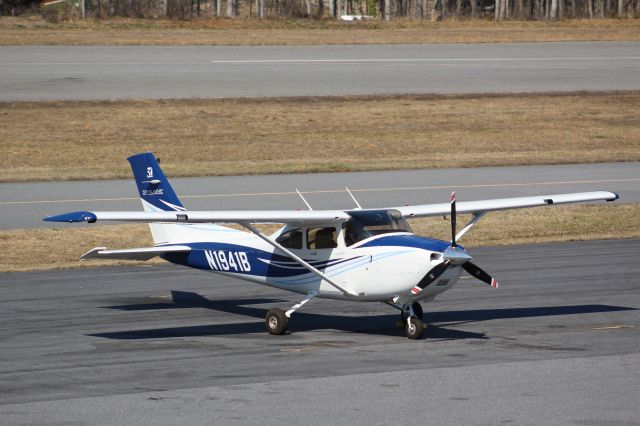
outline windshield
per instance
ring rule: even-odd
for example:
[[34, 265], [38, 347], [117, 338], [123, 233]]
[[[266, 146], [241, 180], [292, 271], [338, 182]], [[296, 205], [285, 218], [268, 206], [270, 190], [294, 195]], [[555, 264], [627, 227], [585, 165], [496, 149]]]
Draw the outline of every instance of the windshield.
[[410, 227], [399, 211], [395, 210], [368, 210], [366, 211], [349, 211], [351, 218], [347, 223], [345, 230], [345, 242], [347, 246], [354, 244], [369, 237], [386, 233], [401, 232], [411, 232]]

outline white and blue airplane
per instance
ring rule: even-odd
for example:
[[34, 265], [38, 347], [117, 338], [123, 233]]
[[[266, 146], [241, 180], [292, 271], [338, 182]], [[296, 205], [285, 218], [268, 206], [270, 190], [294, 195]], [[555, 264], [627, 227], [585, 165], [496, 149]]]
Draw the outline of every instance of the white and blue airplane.
[[[314, 297], [371, 302], [383, 302], [400, 310], [407, 337], [417, 340], [424, 330], [422, 302], [432, 301], [436, 296], [454, 286], [464, 271], [495, 288], [499, 283], [471, 261], [472, 257], [456, 242], [488, 212], [569, 203], [617, 200], [618, 194], [602, 191], [487, 200], [456, 203], [454, 192], [449, 203], [369, 209], [363, 209], [353, 197], [358, 208], [345, 210], [271, 211], [189, 211], [181, 203], [152, 153], [141, 153], [129, 158], [144, 210], [101, 212], [81, 211], [46, 217], [44, 221], [65, 222], [128, 221], [149, 223], [154, 243], [153, 247], [113, 250], [102, 247], [95, 248], [83, 255], [82, 259], [94, 258], [147, 260], [157, 256], [172, 263], [205, 270], [301, 294], [303, 298], [288, 310], [270, 309], [266, 317], [266, 327], [269, 334], [280, 335], [286, 332], [291, 315]], [[447, 215], [451, 217], [452, 241], [445, 241], [414, 235], [406, 219]], [[456, 234], [456, 216], [458, 212], [472, 215], [469, 223]], [[271, 235], [265, 235], [255, 224], [280, 224], [284, 225]], [[240, 224], [246, 231], [226, 227], [221, 224]]]

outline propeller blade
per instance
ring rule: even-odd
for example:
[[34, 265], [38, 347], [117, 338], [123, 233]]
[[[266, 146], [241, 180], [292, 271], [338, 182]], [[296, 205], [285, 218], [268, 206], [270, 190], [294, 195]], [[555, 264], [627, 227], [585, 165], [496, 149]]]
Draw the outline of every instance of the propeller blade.
[[456, 210], [456, 195], [455, 191], [451, 194], [450, 198], [451, 206], [451, 222], [452, 240], [451, 247], [455, 248], [457, 246], [456, 241], [456, 215], [457, 217]]
[[450, 261], [446, 261], [437, 265], [428, 272], [422, 279], [411, 291], [412, 294], [417, 295], [425, 288], [443, 274], [450, 265]]
[[467, 262], [461, 266], [472, 276], [490, 285], [494, 288], [498, 288], [498, 284], [497, 280], [496, 280], [483, 270], [471, 262]]

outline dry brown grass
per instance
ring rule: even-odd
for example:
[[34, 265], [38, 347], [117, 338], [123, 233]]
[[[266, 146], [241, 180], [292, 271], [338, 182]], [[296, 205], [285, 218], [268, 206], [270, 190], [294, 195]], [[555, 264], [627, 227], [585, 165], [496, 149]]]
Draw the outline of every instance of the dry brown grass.
[[0, 181], [34, 181], [84, 179], [129, 178], [130, 171], [125, 158], [134, 153], [151, 150], [165, 160], [163, 166], [169, 176], [188, 176], [428, 168], [631, 161], [640, 161], [640, 92], [509, 95], [405, 96], [325, 98], [269, 98], [265, 99], [32, 102], [0, 103]]
[[562, 21], [558, 22], [496, 22], [480, 20], [433, 22], [426, 20], [397, 20], [390, 22], [376, 20], [347, 23], [335, 20], [235, 19], [200, 19], [191, 21], [132, 19], [117, 18], [99, 21], [89, 20], [51, 24], [36, 16], [29, 18], [0, 18], [0, 45], [293, 45], [348, 44], [447, 43], [496, 42], [626, 40], [640, 40], [640, 23], [633, 19], [623, 20], [607, 19]]
[[[615, 204], [611, 205], [559, 206], [547, 209], [533, 209], [502, 212], [489, 214], [460, 242], [467, 247], [532, 243], [554, 241], [567, 241], [609, 239], [640, 238], [640, 204]], [[157, 258], [148, 262], [132, 262], [108, 260], [78, 261], [80, 255], [96, 246], [106, 246], [110, 248], [126, 248], [152, 246], [152, 242], [147, 225], [136, 224], [107, 226], [91, 225], [70, 226], [54, 229], [43, 229], [0, 231], [0, 272], [77, 268], [125, 264], [144, 264], [164, 262]], [[439, 218], [411, 220], [411, 224], [417, 234], [446, 239], [450, 238], [450, 223]], [[464, 217], [460, 216], [460, 223], [464, 222]], [[270, 227], [267, 232], [275, 228]]]

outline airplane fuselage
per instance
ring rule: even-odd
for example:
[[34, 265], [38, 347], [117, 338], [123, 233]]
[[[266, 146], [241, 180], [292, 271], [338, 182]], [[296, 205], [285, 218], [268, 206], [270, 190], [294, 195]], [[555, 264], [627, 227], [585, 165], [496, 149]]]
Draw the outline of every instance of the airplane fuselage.
[[[162, 256], [168, 261], [302, 294], [317, 293], [318, 297], [353, 300], [384, 301], [399, 297], [405, 300], [417, 301], [430, 298], [452, 287], [458, 279], [462, 271], [461, 267], [451, 267], [435, 282], [426, 288], [417, 296], [411, 295], [411, 290], [436, 264], [441, 263], [444, 250], [449, 246], [448, 242], [422, 237], [406, 232], [389, 233], [371, 237], [347, 247], [342, 238], [338, 238], [337, 247], [326, 249], [290, 249], [297, 255], [357, 296], [346, 295], [287, 256], [279, 253], [271, 246], [253, 234], [219, 226], [209, 226], [206, 233], [202, 226], [176, 225], [181, 233], [189, 234], [183, 244], [191, 247], [191, 252], [183, 254], [169, 254]], [[196, 233], [199, 237], [193, 242]]]

